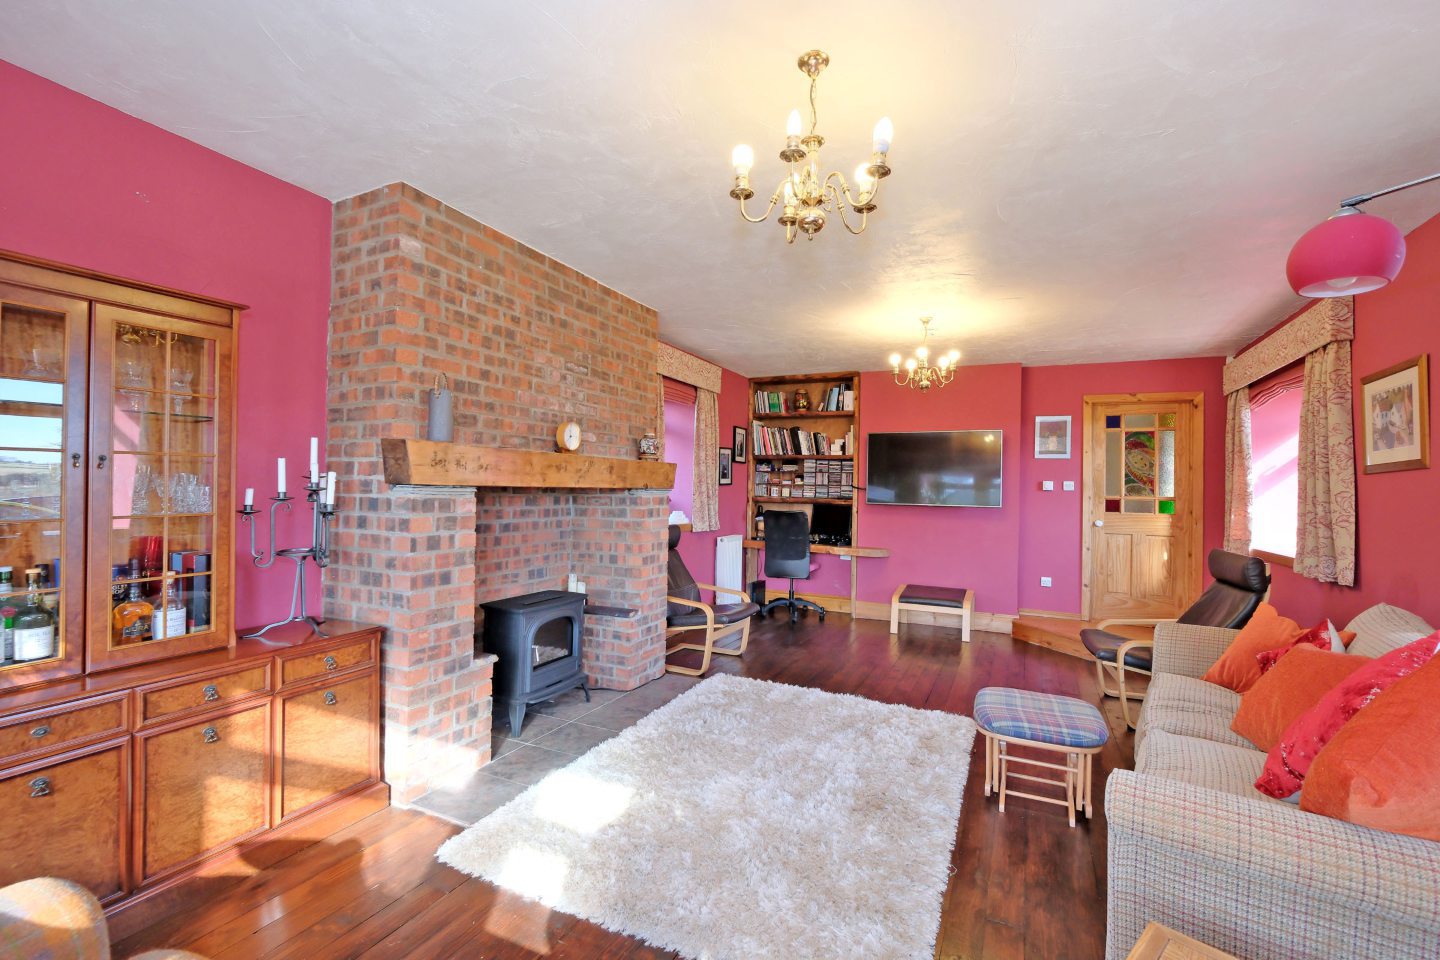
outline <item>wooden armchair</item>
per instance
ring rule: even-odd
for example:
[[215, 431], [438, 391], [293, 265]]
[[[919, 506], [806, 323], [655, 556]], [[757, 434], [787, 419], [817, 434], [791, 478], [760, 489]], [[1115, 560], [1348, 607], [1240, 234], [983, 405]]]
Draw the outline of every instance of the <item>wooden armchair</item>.
[[[1268, 595], [1271, 579], [1268, 567], [1263, 560], [1215, 549], [1209, 553], [1208, 567], [1214, 582], [1179, 617], [1170, 619], [1122, 618], [1109, 619], [1081, 631], [1081, 640], [1094, 658], [1102, 696], [1119, 698], [1125, 722], [1132, 730], [1137, 725], [1128, 708], [1130, 700], [1144, 700], [1144, 693], [1128, 688], [1126, 674], [1152, 675], [1153, 637], [1140, 639], [1109, 632], [1107, 627], [1123, 625], [1152, 625], [1175, 623], [1232, 628], [1242, 628]], [[1114, 687], [1107, 683], [1107, 670], [1114, 678]]]
[[[667, 672], [699, 677], [710, 669], [712, 654], [742, 656], [748, 644], [751, 618], [761, 610], [742, 591], [696, 582], [677, 551], [681, 530], [672, 524], [669, 529], [669, 553], [667, 575]], [[669, 663], [668, 658], [673, 652], [699, 651], [702, 655], [699, 667], [687, 667]], [[721, 604], [707, 604], [701, 600], [701, 588], [715, 591], [717, 602], [723, 593], [741, 598], [741, 603]], [[703, 641], [669, 644], [671, 636], [703, 630]], [[716, 641], [737, 634], [739, 638], [738, 647], [717, 647]]]

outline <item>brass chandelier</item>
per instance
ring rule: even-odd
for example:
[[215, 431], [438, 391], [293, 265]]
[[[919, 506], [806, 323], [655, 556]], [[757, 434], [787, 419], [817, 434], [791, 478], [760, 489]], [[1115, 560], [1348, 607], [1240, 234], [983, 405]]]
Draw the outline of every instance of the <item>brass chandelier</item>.
[[896, 384], [927, 392], [933, 387], [942, 387], [953, 381], [961, 352], [953, 348], [937, 358], [932, 365], [928, 345], [932, 317], [922, 317], [922, 344], [914, 351], [914, 356], [904, 361], [904, 376], [901, 375], [902, 357], [898, 352], [891, 355], [889, 361]]
[[[785, 228], [787, 243], [793, 243], [801, 232], [810, 240], [826, 225], [827, 213], [836, 214], [849, 233], [857, 235], [866, 230], [868, 214], [876, 209], [879, 181], [891, 173], [887, 158], [893, 134], [892, 122], [885, 116], [875, 125], [872, 156], [869, 163], [858, 166], [854, 173], [854, 188], [839, 171], [821, 175], [820, 151], [825, 139], [817, 133], [816, 80], [829, 62], [829, 56], [821, 50], [812, 50], [800, 55], [797, 66], [810, 78], [810, 121], [808, 133], [804, 134], [800, 110], [792, 110], [787, 125], [786, 146], [778, 155], [791, 169], [774, 191], [764, 214], [756, 218], [747, 212], [744, 203], [755, 195], [750, 186], [749, 174], [754, 162], [754, 151], [747, 145], [736, 146], [732, 154], [736, 182], [729, 196], [738, 200], [742, 217], [753, 224], [765, 221], [778, 203], [782, 210], [779, 221]], [[847, 204], [859, 217], [858, 226], [852, 226], [846, 216]]]

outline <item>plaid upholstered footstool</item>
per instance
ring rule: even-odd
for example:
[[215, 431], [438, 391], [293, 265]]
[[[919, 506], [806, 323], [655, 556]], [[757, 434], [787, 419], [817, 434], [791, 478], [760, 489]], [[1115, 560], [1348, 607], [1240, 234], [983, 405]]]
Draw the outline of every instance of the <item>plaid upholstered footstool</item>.
[[[986, 775], [984, 791], [987, 798], [995, 790], [999, 795], [999, 810], [1004, 813], [1007, 794], [1066, 806], [1071, 827], [1075, 826], [1077, 809], [1082, 809], [1088, 819], [1092, 814], [1093, 758], [1108, 740], [1108, 728], [1100, 711], [1090, 702], [1060, 695], [1002, 687], [985, 687], [976, 694], [973, 716], [986, 742]], [[1011, 779], [1063, 787], [1065, 799], [1020, 791], [1008, 787]], [[1060, 779], [1012, 771], [1008, 767], [1013, 763], [1062, 772]], [[1020, 746], [1060, 757], [1044, 760], [1012, 755], [1011, 746]]]

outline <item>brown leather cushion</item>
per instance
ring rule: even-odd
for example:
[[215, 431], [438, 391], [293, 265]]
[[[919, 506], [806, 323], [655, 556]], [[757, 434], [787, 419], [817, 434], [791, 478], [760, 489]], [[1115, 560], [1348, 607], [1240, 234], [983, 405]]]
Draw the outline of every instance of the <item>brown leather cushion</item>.
[[900, 597], [900, 602], [953, 607], [960, 608], [964, 606], [970, 591], [964, 588], [952, 588], [940, 586], [920, 585], [907, 585]]
[[[739, 603], [714, 606], [715, 622], [722, 625], [733, 624], [759, 613], [760, 607], [752, 602]], [[704, 611], [696, 609], [682, 607], [686, 612], [677, 615], [673, 614], [667, 617], [667, 622], [670, 627], [693, 626], [703, 626], [706, 621]]]
[[[1136, 638], [1116, 634], [1096, 628], [1086, 628], [1081, 630], [1080, 637], [1087, 650], [1098, 660], [1110, 663], [1115, 662], [1120, 647]], [[1125, 661], [1126, 667], [1150, 671], [1152, 662], [1152, 647], [1140, 646], [1127, 651]]]

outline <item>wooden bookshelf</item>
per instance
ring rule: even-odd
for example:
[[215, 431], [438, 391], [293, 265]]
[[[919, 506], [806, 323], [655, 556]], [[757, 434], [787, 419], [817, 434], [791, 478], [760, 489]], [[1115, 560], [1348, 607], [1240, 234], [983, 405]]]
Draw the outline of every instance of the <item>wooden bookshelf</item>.
[[[760, 540], [756, 522], [756, 513], [771, 505], [788, 505], [798, 508], [825, 505], [850, 507], [849, 533], [852, 543], [858, 543], [858, 512], [856, 505], [859, 492], [854, 471], [857, 459], [854, 451], [860, 440], [859, 422], [861, 402], [859, 372], [843, 371], [754, 378], [749, 381], [751, 417], [750, 459], [758, 464], [777, 465], [794, 464], [799, 479], [803, 481], [806, 461], [814, 461], [816, 469], [828, 472], [842, 465], [851, 479], [851, 495], [845, 498], [830, 496], [768, 496], [769, 487], [757, 490], [759, 471], [751, 468], [747, 492], [747, 540]], [[756, 426], [794, 430], [809, 434], [822, 433], [832, 441], [850, 435], [851, 445], [847, 453], [760, 453], [754, 428]], [[807, 391], [813, 408], [801, 411], [791, 409], [781, 412], [756, 410], [756, 393], [762, 391], [784, 394], [786, 405], [793, 405], [795, 392], [799, 388]], [[831, 389], [838, 386], [853, 393], [852, 410], [817, 410], [826, 399]], [[804, 484], [791, 484], [790, 493], [800, 492]], [[753, 579], [753, 571], [747, 569], [747, 579]], [[831, 485], [825, 481], [819, 488], [828, 489]]]

